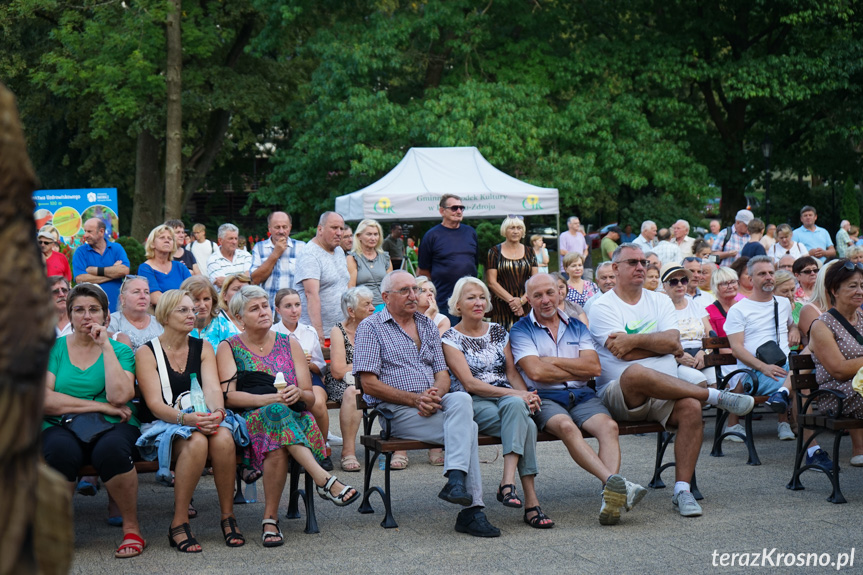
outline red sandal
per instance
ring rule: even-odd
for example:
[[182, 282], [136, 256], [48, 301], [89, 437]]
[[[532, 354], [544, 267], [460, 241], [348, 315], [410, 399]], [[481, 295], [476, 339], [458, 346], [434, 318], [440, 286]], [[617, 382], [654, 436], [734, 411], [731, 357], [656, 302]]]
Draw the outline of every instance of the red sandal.
[[[114, 554], [115, 558], [120, 558], [122, 559], [134, 557], [141, 555], [146, 546], [146, 542], [140, 535], [133, 533], [126, 533], [120, 545]], [[132, 549], [136, 551], [135, 553], [120, 553], [127, 549]]]

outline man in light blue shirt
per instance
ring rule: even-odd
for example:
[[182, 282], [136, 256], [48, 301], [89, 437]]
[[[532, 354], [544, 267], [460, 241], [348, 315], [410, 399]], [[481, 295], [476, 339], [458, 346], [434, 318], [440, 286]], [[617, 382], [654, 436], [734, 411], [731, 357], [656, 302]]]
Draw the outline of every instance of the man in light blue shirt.
[[281, 288], [294, 288], [294, 278], [296, 267], [296, 261], [305, 242], [289, 238], [292, 226], [291, 216], [283, 211], [272, 212], [268, 217], [268, 229], [270, 236], [266, 241], [256, 243], [252, 251], [252, 260], [250, 271], [252, 283], [261, 285], [268, 294], [271, 308], [275, 309], [274, 302], [276, 294]]
[[807, 205], [800, 210], [800, 218], [803, 225], [794, 230], [792, 237], [794, 241], [802, 243], [808, 249], [809, 255], [818, 259], [821, 263], [825, 262], [827, 257], [831, 258], [836, 256], [836, 251], [829, 233], [823, 228], [817, 226], [815, 222], [817, 221], [817, 213], [814, 207]]

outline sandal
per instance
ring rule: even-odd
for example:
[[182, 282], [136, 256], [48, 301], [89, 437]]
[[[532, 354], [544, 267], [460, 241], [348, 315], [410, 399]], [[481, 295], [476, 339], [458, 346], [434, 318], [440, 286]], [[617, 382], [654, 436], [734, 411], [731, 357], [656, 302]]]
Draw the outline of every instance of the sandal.
[[[262, 522], [262, 543], [264, 547], [275, 547], [283, 545], [284, 541], [282, 532], [280, 530], [278, 520], [266, 518]], [[276, 529], [276, 532], [270, 532], [265, 530], [266, 525], [274, 525]]]
[[[133, 533], [126, 533], [120, 545], [114, 554], [115, 558], [120, 558], [122, 559], [134, 557], [141, 555], [146, 546], [146, 542], [140, 535]], [[121, 552], [128, 549], [133, 549], [134, 553], [123, 553]]]
[[360, 463], [355, 455], [349, 455], [341, 458], [340, 462], [340, 466], [343, 471], [348, 472], [359, 472], [361, 469]]
[[[524, 516], [524, 522], [530, 526], [539, 529], [548, 529], [553, 527], [554, 523], [548, 516], [544, 514], [539, 506], [529, 508], [525, 509]], [[529, 518], [527, 514], [532, 512], [537, 514]], [[542, 521], [548, 521], [545, 523]]]
[[[316, 486], [316, 489], [320, 497], [331, 501], [338, 506], [344, 506], [348, 505], [357, 499], [360, 495], [359, 491], [349, 485], [345, 485], [338, 495], [333, 495], [330, 491], [332, 487], [338, 480], [336, 476], [330, 476], [324, 486]], [[354, 491], [353, 495], [347, 498], [347, 493], [352, 490]]]
[[[231, 547], [240, 547], [244, 545], [245, 541], [244, 535], [237, 530], [238, 525], [235, 517], [229, 516], [221, 521], [221, 527], [225, 541], [226, 546]], [[225, 532], [226, 526], [230, 531]]]
[[[505, 485], [500, 485], [497, 494], [497, 500], [503, 503], [504, 506], [514, 508], [522, 508], [523, 504], [519, 497], [514, 484], [503, 484]], [[503, 493], [503, 489], [509, 489], [506, 494]]]
[[251, 468], [243, 468], [241, 473], [242, 479], [246, 484], [251, 484], [255, 482], [262, 477], [262, 471]]
[[188, 515], [189, 519], [194, 519], [198, 516], [198, 512], [197, 511], [193, 505], [194, 504], [190, 501], [188, 508]]
[[445, 463], [445, 457], [442, 449], [438, 448], [434, 448], [428, 450], [428, 456], [429, 464], [435, 466], [443, 466]]
[[[176, 547], [178, 551], [185, 553], [200, 553], [202, 550], [198, 542], [192, 535], [189, 523], [185, 523], [173, 528], [169, 528], [169, 543], [171, 547]], [[187, 538], [180, 542], [175, 541], [174, 536], [185, 534]], [[198, 549], [194, 550], [190, 550], [188, 549], [193, 546], [198, 546]]]
[[409, 459], [406, 455], [396, 454], [391, 458], [390, 469], [393, 470], [402, 470], [407, 468], [409, 463]]

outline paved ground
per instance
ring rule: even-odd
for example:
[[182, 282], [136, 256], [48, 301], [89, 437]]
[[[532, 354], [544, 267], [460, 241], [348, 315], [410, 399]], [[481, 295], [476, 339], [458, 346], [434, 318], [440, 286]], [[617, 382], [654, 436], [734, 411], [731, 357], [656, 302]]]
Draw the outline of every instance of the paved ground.
[[[218, 524], [218, 508], [212, 478], [203, 477], [194, 500], [200, 516], [191, 525], [205, 552], [199, 555], [183, 555], [168, 547], [166, 536], [172, 509], [172, 491], [155, 483], [152, 475], [141, 476], [139, 509], [143, 531], [149, 545], [143, 556], [125, 561], [112, 558], [121, 533], [105, 523], [107, 499], [103, 489], [95, 498], [75, 497], [76, 555], [72, 572], [85, 574], [254, 573], [267, 571], [293, 573], [607, 573], [621, 574], [744, 573], [751, 567], [720, 567], [721, 553], [755, 553], [776, 548], [761, 571], [811, 573], [835, 571], [836, 567], [770, 567], [780, 553], [828, 553], [835, 562], [839, 553], [850, 553], [860, 541], [860, 518], [863, 505], [863, 469], [849, 467], [850, 440], [843, 440], [843, 488], [848, 504], [828, 504], [829, 483], [823, 475], [809, 471], [802, 479], [807, 490], [794, 492], [784, 488], [790, 478], [795, 443], [775, 440], [775, 416], [769, 415], [754, 424], [762, 466], [747, 466], [744, 446], [726, 443], [725, 458], [709, 457], [713, 420], [708, 420], [698, 471], [704, 517], [684, 519], [671, 508], [672, 469], [665, 472], [666, 489], [654, 490], [615, 527], [599, 526], [599, 482], [574, 465], [560, 442], [539, 444], [538, 490], [544, 511], [557, 522], [552, 530], [534, 530], [523, 523], [520, 510], [505, 508], [493, 497], [502, 471], [502, 458], [482, 466], [488, 518], [503, 531], [499, 539], [480, 539], [456, 533], [453, 528], [458, 508], [435, 497], [444, 482], [440, 468], [428, 466], [424, 452], [411, 452], [409, 469], [393, 473], [395, 516], [400, 528], [387, 530], [380, 527], [383, 505], [374, 496], [375, 515], [358, 514], [356, 504], [342, 509], [318, 498], [316, 504], [320, 534], [303, 534], [304, 520], [281, 520], [287, 543], [278, 549], [263, 549], [259, 540], [262, 503], [237, 506], [236, 514], [249, 542], [239, 550], [224, 547]], [[624, 476], [646, 485], [651, 476], [656, 436], [621, 438]], [[863, 544], [854, 551], [854, 565], [845, 571], [861, 572]], [[496, 447], [482, 447], [480, 459], [495, 460]], [[361, 486], [362, 474], [340, 473], [348, 482]], [[375, 469], [373, 481], [383, 475]], [[334, 449], [335, 462], [341, 448]], [[282, 515], [287, 504], [283, 495]]]

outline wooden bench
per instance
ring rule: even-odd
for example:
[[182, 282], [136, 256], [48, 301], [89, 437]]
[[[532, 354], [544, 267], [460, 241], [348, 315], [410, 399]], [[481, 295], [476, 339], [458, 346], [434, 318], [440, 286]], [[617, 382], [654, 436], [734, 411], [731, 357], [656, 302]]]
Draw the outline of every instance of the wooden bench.
[[[705, 355], [705, 367], [713, 367], [715, 371], [718, 390], [726, 389], [731, 378], [739, 374], [745, 374], [741, 380], [744, 385], [743, 393], [753, 396], [756, 406], [764, 404], [770, 396], [758, 395], [758, 380], [754, 371], [750, 369], [736, 369], [723, 377], [722, 366], [737, 365], [737, 359], [730, 353], [722, 353], [722, 349], [731, 348], [727, 337], [709, 337], [702, 339], [703, 350], [710, 352]], [[748, 465], [761, 465], [755, 446], [752, 425], [754, 410], [749, 412], [744, 418], [745, 435], [734, 431], [724, 431], [729, 412], [717, 408], [717, 416], [715, 421], [714, 438], [712, 449], [710, 455], [714, 457], [723, 457], [722, 442], [729, 436], [734, 436], [742, 439], [748, 450]], [[748, 384], [751, 389], [746, 390]]]
[[[381, 523], [384, 528], [398, 528], [392, 510], [391, 487], [391, 460], [393, 452], [403, 450], [418, 450], [441, 447], [441, 445], [421, 441], [398, 439], [391, 435], [390, 426], [393, 413], [385, 408], [373, 408], [364, 403], [361, 393], [357, 398], [358, 408], [363, 411], [363, 434], [360, 438], [360, 442], [365, 448], [365, 462], [363, 496], [358, 512], [366, 514], [375, 513], [369, 499], [373, 493], [379, 494], [385, 507], [385, 515]], [[657, 433], [657, 446], [653, 477], [648, 486], [656, 489], [666, 487], [660, 475], [664, 470], [675, 465], [674, 462], [662, 463], [664, 455], [673, 435], [665, 431], [658, 422], [618, 422], [619, 435], [631, 435]], [[382, 453], [385, 459], [384, 478], [384, 487], [370, 485], [372, 474], [377, 465], [378, 458]], [[501, 444], [501, 438], [480, 434], [477, 441], [480, 446]], [[539, 432], [537, 442], [559, 441], [558, 437], [546, 432]], [[703, 496], [698, 489], [694, 472], [691, 482], [691, 490], [696, 499], [701, 500]], [[371, 433], [375, 419], [381, 420], [381, 430], [379, 434]], [[594, 437], [582, 429], [583, 437], [588, 438]]]
[[[820, 389], [814, 371], [815, 367], [812, 355], [793, 355], [790, 359], [792, 389], [796, 395], [798, 434], [792, 479], [786, 487], [792, 490], [800, 490], [805, 489], [800, 480], [802, 473], [811, 469], [823, 472], [831, 480], [832, 492], [826, 501], [837, 504], [847, 503], [841, 492], [839, 480], [840, 467], [839, 460], [839, 449], [842, 436], [849, 430], [863, 429], [863, 420], [835, 415], [814, 409], [813, 402], [828, 395], [836, 397], [838, 401], [838, 413], [841, 413], [846, 394], [836, 390]], [[819, 465], [804, 464], [807, 451], [817, 436], [825, 433], [833, 435], [833, 468], [829, 471]], [[812, 435], [804, 441], [804, 430], [812, 431]]]

